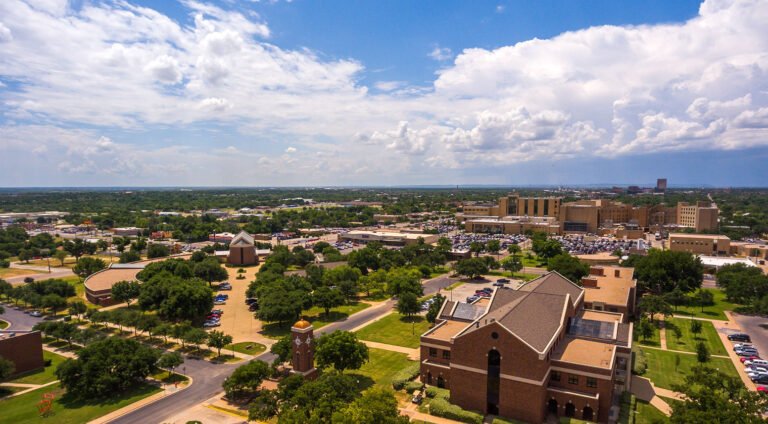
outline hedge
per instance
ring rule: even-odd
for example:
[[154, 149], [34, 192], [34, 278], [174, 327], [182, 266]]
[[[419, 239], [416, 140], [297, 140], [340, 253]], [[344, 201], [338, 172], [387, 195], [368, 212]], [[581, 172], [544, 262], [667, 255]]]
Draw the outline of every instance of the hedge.
[[429, 398], [439, 398], [443, 399], [448, 400], [450, 396], [450, 391], [446, 389], [439, 388], [434, 386], [429, 386], [425, 391], [426, 396]]
[[419, 375], [420, 369], [420, 362], [415, 362], [410, 364], [394, 375], [392, 385], [394, 390], [398, 391], [403, 389], [409, 381], [413, 379]]
[[436, 398], [430, 401], [429, 406], [430, 413], [435, 416], [451, 419], [471, 424], [482, 424], [484, 417], [482, 414], [472, 411], [465, 410], [457, 406], [450, 403], [446, 400], [441, 398]]
[[417, 390], [421, 390], [423, 387], [423, 383], [419, 382], [421, 381], [415, 380], [417, 381], [411, 381], [406, 384], [405, 385], [405, 391], [410, 394]]

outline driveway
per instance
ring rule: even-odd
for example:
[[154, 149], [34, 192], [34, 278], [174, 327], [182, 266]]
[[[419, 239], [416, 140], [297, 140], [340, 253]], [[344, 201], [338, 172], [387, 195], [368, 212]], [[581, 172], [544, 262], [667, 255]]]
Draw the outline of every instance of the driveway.
[[215, 305], [214, 308], [220, 309], [224, 312], [221, 318], [220, 327], [213, 328], [232, 336], [234, 343], [245, 342], [257, 342], [269, 346], [275, 341], [265, 337], [258, 333], [262, 328], [262, 323], [254, 317], [254, 313], [248, 310], [249, 306], [245, 304], [246, 292], [250, 282], [255, 279], [255, 275], [260, 267], [258, 266], [245, 267], [245, 279], [236, 280], [238, 267], [225, 268], [229, 274], [228, 280], [232, 286], [232, 290], [219, 292], [230, 296], [225, 305]]
[[[733, 313], [732, 315], [734, 319], [744, 332], [750, 335], [753, 345], [755, 345], [763, 358], [768, 355], [768, 318], [759, 316], [744, 315]], [[732, 350], [732, 345], [726, 345], [727, 349]], [[729, 331], [733, 333], [737, 331]]]
[[30, 331], [34, 325], [43, 320], [42, 318], [33, 317], [20, 310], [15, 310], [13, 304], [4, 303], [5, 314], [0, 315], [0, 319], [9, 322], [10, 326], [5, 330]]
[[60, 278], [64, 277], [73, 276], [74, 274], [71, 269], [65, 268], [52, 268], [51, 273], [48, 273], [46, 267], [46, 271], [42, 273], [30, 274], [23, 275], [12, 277], [5, 278], [5, 280], [13, 285], [18, 285], [23, 283], [25, 278], [31, 277], [36, 280], [41, 280], [55, 278]]

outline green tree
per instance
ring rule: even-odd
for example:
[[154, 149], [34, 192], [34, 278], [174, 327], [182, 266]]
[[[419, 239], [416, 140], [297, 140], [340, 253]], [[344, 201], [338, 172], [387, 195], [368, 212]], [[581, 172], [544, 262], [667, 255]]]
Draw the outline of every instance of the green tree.
[[196, 351], [199, 353], [200, 349], [200, 345], [206, 342], [208, 338], [208, 334], [203, 330], [199, 328], [190, 328], [182, 337], [183, 340], [188, 343], [195, 346]]
[[479, 258], [469, 258], [460, 260], [456, 264], [456, 272], [460, 275], [464, 275], [472, 279], [477, 278], [488, 272], [488, 268], [486, 262]]
[[694, 336], [694, 338], [698, 338], [698, 336], [702, 331], [702, 325], [701, 321], [694, 319], [692, 319], [690, 323], [690, 330], [691, 332]]
[[648, 314], [651, 322], [653, 323], [655, 318], [654, 318], [656, 314], [660, 314], [665, 317], [672, 314], [672, 308], [663, 296], [649, 294], [642, 297], [638, 304], [639, 309], [644, 313]]
[[202, 261], [195, 264], [193, 268], [193, 272], [195, 276], [209, 283], [210, 287], [213, 281], [222, 281], [228, 279], [228, 273], [221, 265], [218, 259], [214, 257], [207, 257]]
[[429, 306], [426, 316], [426, 320], [430, 323], [435, 323], [436, 319], [441, 308], [446, 298], [440, 294], [436, 294], [433, 299], [433, 302]]
[[197, 323], [202, 323], [213, 306], [213, 292], [204, 281], [197, 279], [184, 279], [171, 275], [167, 272], [162, 272], [141, 285], [138, 301], [140, 307], [145, 310], [156, 310], [159, 316], [167, 320], [176, 321], [188, 320]]
[[58, 260], [60, 262], [60, 266], [64, 266], [66, 258], [67, 258], [68, 254], [65, 250], [56, 250], [53, 254], [54, 258]]
[[682, 401], [670, 403], [672, 411], [670, 421], [674, 424], [703, 423], [764, 423], [763, 412], [768, 406], [768, 399], [761, 393], [747, 390], [741, 380], [709, 367], [702, 365], [691, 368], [691, 373], [686, 375], [683, 383], [674, 385], [673, 390], [683, 394]]
[[479, 257], [479, 254], [483, 251], [485, 247], [483, 243], [477, 242], [471, 242], [470, 245], [470, 252], [475, 254], [475, 257]]
[[69, 307], [68, 312], [70, 316], [77, 315], [79, 319], [88, 309], [84, 302], [77, 300], [79, 301], [74, 301], [69, 303]]
[[223, 388], [226, 394], [227, 398], [235, 400], [249, 394], [256, 392], [263, 381], [269, 374], [269, 366], [265, 361], [255, 360], [239, 367], [223, 382]]
[[321, 286], [312, 293], [313, 304], [323, 308], [327, 318], [330, 313], [330, 309], [344, 304], [344, 297], [338, 289], [332, 289], [326, 286]]
[[557, 240], [552, 239], [542, 240], [544, 241], [534, 240], [533, 243], [532, 249], [541, 259], [547, 260], [563, 253], [562, 246]]
[[176, 352], [171, 352], [163, 354], [158, 360], [156, 365], [159, 367], [168, 370], [168, 377], [170, 378], [172, 374], [174, 368], [178, 367], [184, 363], [184, 359], [180, 353]]
[[510, 244], [507, 248], [508, 253], [514, 256], [518, 256], [522, 251], [522, 250], [518, 244]]
[[411, 422], [408, 417], [400, 414], [397, 401], [393, 391], [383, 388], [374, 387], [362, 393], [363, 395], [347, 406], [339, 411], [334, 413], [332, 422], [343, 424], [405, 424]]
[[[519, 256], [512, 255], [505, 258], [501, 260], [501, 265], [503, 269], [509, 272], [514, 273], [518, 272], [522, 270], [523, 266], [522, 262]], [[512, 245], [515, 246], [517, 245]]]
[[63, 245], [63, 249], [71, 255], [75, 257], [77, 262], [84, 254], [91, 254], [95, 253], [96, 247], [94, 244], [90, 243], [78, 238], [71, 241], [65, 241]]
[[113, 300], [119, 303], [125, 302], [130, 306], [131, 301], [139, 297], [141, 288], [140, 284], [136, 281], [119, 281], [112, 286], [111, 295]]
[[29, 249], [21, 249], [20, 251], [19, 249], [18, 257], [20, 261], [23, 261], [27, 263], [34, 257], [33, 251]]
[[582, 277], [583, 277], [589, 274], [589, 265], [583, 263], [577, 258], [566, 253], [563, 253], [549, 258], [547, 267], [548, 271], [556, 271], [571, 281], [580, 285]]
[[642, 318], [639, 323], [638, 331], [642, 340], [646, 340], [654, 335], [654, 325], [648, 319]]
[[215, 330], [208, 333], [207, 340], [207, 344], [211, 347], [217, 349], [217, 356], [220, 357], [221, 355], [221, 349], [228, 345], [232, 343], [233, 339], [232, 336], [225, 334], [220, 331]]
[[69, 359], [59, 365], [55, 373], [61, 384], [71, 396], [87, 399], [94, 398], [108, 398], [135, 386], [141, 382], [155, 370], [155, 365], [160, 355], [157, 351], [132, 340], [114, 337], [95, 342], [79, 351], [77, 359]]
[[65, 298], [56, 294], [47, 294], [41, 298], [42, 306], [50, 309], [52, 314], [55, 315], [61, 309], [67, 307], [67, 302]]
[[346, 369], [358, 369], [369, 359], [368, 348], [364, 343], [358, 341], [357, 336], [353, 333], [345, 331], [335, 331], [331, 333], [323, 335], [316, 340], [315, 357], [317, 367], [321, 369], [331, 367], [342, 372]]
[[679, 305], [684, 304], [687, 298], [684, 292], [677, 287], [676, 286], [673, 290], [665, 294], [664, 296], [667, 301], [674, 306], [674, 311], [676, 312]]
[[689, 293], [700, 287], [703, 277], [703, 266], [698, 258], [687, 252], [683, 252], [667, 250], [650, 249], [647, 256], [631, 256], [629, 260], [630, 266], [634, 266], [636, 275], [641, 287], [651, 291], [656, 294], [666, 293], [678, 288], [685, 293]]
[[139, 261], [141, 260], [141, 256], [138, 252], [130, 251], [125, 251], [127, 252], [122, 252], [119, 257], [119, 263], [127, 263]]
[[493, 239], [487, 242], [485, 247], [488, 252], [493, 254], [497, 256], [501, 248], [501, 244], [499, 240]]
[[75, 274], [84, 279], [98, 271], [105, 269], [107, 265], [103, 260], [97, 258], [91, 257], [84, 257], [77, 259], [76, 265], [75, 265], [72, 270]]
[[710, 357], [709, 349], [707, 347], [703, 342], [698, 342], [696, 346], [696, 349], [697, 361], [701, 363], [704, 363], [709, 361]]
[[[153, 243], [148, 246], [147, 251], [147, 256], [149, 259], [162, 257], [166, 257], [170, 255], [170, 251], [169, 247], [163, 244]], [[143, 249], [137, 248], [138, 251]]]
[[701, 312], [705, 312], [704, 311], [705, 306], [710, 306], [714, 304], [714, 296], [712, 292], [708, 290], [700, 289], [696, 291], [695, 297], [696, 301], [701, 308]]
[[274, 417], [279, 412], [279, 405], [278, 390], [261, 389], [249, 405], [248, 414], [249, 420], [258, 421], [267, 421]]
[[282, 406], [278, 420], [278, 424], [328, 423], [333, 422], [333, 414], [341, 410], [354, 401], [358, 394], [357, 384], [354, 377], [337, 372], [329, 371], [321, 374], [316, 380], [307, 382], [300, 386], [291, 398], [285, 400]]
[[418, 298], [415, 294], [410, 292], [406, 292], [399, 297], [397, 304], [397, 309], [400, 314], [410, 317], [420, 311], [420, 304]]
[[718, 284], [724, 291], [729, 301], [745, 304], [753, 304], [768, 294], [768, 278], [759, 267], [747, 266], [743, 263], [721, 266], [716, 275]]
[[292, 340], [290, 335], [286, 335], [280, 339], [270, 347], [270, 352], [276, 355], [280, 363], [286, 362], [291, 357], [292, 353]]
[[398, 297], [407, 292], [413, 293], [420, 296], [423, 292], [423, 288], [421, 282], [419, 270], [404, 268], [396, 268], [391, 270], [386, 274], [387, 286], [387, 291], [393, 296], [398, 296]]

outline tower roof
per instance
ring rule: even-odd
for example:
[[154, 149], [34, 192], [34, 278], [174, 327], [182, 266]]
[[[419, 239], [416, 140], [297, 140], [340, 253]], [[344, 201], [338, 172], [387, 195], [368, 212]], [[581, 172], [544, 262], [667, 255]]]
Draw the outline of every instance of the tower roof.
[[301, 319], [295, 323], [292, 327], [301, 329], [305, 329], [311, 327], [312, 324], [309, 322], [303, 319]]

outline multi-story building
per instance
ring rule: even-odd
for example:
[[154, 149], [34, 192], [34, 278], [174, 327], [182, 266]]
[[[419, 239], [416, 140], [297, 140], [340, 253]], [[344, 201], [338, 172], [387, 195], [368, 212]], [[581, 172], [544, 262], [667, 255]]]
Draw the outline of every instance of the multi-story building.
[[421, 361], [420, 378], [424, 383], [450, 389], [450, 401], [464, 408], [535, 423], [544, 422], [548, 415], [573, 417], [592, 421], [607, 422], [613, 397], [630, 388], [632, 324], [623, 323], [623, 313], [585, 309], [586, 290], [553, 271], [525, 284], [518, 290], [498, 288], [489, 299], [481, 299], [471, 304], [448, 301], [444, 303], [434, 327], [421, 336]]
[[622, 315], [621, 322], [628, 323], [633, 314], [636, 302], [636, 280], [634, 276], [634, 268], [614, 266], [592, 266], [588, 276], [582, 278], [581, 283], [585, 293], [584, 308], [593, 310], [617, 313]]
[[718, 223], [719, 209], [713, 204], [709, 202], [698, 202], [695, 204], [691, 204], [684, 202], [679, 202], [677, 206], [677, 225], [692, 228], [697, 232], [717, 231], [718, 227]]
[[690, 234], [684, 233], [671, 233], [669, 236], [669, 249], [673, 251], [683, 251], [698, 255], [728, 255], [730, 252], [730, 241], [729, 237], [722, 235]]
[[660, 192], [663, 193], [666, 191], [667, 187], [667, 179], [665, 178], [659, 178], [658, 180], [657, 178], [657, 183], [655, 189], [656, 192]]

